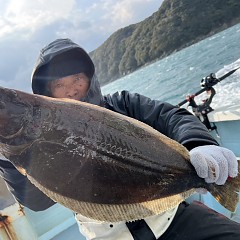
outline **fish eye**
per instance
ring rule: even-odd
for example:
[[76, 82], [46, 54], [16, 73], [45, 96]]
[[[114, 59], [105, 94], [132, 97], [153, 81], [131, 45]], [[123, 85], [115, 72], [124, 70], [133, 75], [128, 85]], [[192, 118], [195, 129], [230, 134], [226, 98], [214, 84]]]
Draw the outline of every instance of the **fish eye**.
[[59, 83], [58, 83], [54, 86], [57, 88], [62, 88], [63, 86], [63, 84]]

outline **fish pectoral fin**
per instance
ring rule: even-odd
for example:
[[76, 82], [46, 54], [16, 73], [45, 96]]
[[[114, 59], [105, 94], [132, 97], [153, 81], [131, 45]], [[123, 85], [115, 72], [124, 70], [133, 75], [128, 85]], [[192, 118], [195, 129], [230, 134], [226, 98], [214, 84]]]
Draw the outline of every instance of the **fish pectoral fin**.
[[1, 142], [6, 142], [8, 140], [15, 138], [21, 134], [23, 130], [23, 126], [21, 126], [21, 127], [16, 133], [6, 136], [4, 136], [0, 135]]

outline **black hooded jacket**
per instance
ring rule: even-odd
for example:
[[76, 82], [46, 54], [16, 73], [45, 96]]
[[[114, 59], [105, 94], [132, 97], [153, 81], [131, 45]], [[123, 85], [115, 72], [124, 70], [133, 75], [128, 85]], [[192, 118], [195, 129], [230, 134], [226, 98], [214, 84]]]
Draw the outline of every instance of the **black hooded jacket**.
[[[111, 95], [102, 96], [99, 83], [96, 77], [94, 65], [88, 54], [78, 45], [69, 39], [57, 39], [44, 48], [41, 51], [35, 67], [32, 74], [32, 90], [36, 94], [51, 96], [47, 86], [47, 82], [69, 75], [75, 74], [79, 72], [85, 72], [91, 81], [89, 90], [86, 97], [80, 100], [105, 107], [111, 110], [136, 119], [141, 121], [151, 126], [160, 132], [182, 144], [189, 150], [195, 147], [203, 145], [219, 145], [209, 133], [205, 126], [194, 116], [186, 110], [161, 101], [153, 100], [137, 93], [131, 93], [127, 91], [118, 92]], [[35, 211], [40, 211], [45, 209], [54, 204], [52, 200], [45, 196], [22, 175], [18, 172], [10, 162], [6, 160], [0, 160], [0, 173], [7, 183], [12, 193], [21, 204]], [[71, 55], [79, 61], [77, 67], [71, 61]], [[61, 66], [61, 70], [53, 67], [55, 62]]]

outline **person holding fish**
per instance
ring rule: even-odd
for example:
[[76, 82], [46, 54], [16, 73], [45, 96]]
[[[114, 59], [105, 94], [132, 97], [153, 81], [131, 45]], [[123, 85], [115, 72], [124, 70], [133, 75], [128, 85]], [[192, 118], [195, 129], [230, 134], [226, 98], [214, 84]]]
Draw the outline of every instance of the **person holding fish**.
[[[57, 98], [66, 98], [88, 103], [99, 106], [143, 122], [173, 140], [181, 144], [189, 151], [190, 161], [195, 170], [197, 175], [210, 185], [224, 185], [238, 178], [238, 162], [233, 152], [220, 146], [212, 137], [204, 125], [194, 116], [186, 110], [161, 101], [153, 100], [137, 93], [131, 93], [127, 91], [118, 92], [111, 95], [103, 96], [95, 72], [95, 67], [90, 57], [80, 46], [69, 39], [57, 39], [46, 46], [41, 51], [32, 75], [32, 89], [34, 94]], [[134, 221], [127, 220], [115, 222], [97, 221], [79, 213], [76, 214], [76, 219], [79, 225], [80, 231], [87, 239], [125, 239], [143, 239], [177, 240], [190, 239], [201, 240], [214, 239], [223, 240], [240, 239], [240, 224], [233, 221], [217, 213], [200, 203], [189, 204], [184, 201], [176, 206], [166, 202], [166, 211]], [[35, 211], [45, 210], [55, 203], [29, 182], [27, 178], [19, 173], [10, 161], [1, 159], [0, 164], [0, 172], [16, 199], [23, 205]], [[225, 193], [220, 196], [223, 202], [229, 202]], [[237, 199], [237, 194], [235, 193], [233, 198]]]

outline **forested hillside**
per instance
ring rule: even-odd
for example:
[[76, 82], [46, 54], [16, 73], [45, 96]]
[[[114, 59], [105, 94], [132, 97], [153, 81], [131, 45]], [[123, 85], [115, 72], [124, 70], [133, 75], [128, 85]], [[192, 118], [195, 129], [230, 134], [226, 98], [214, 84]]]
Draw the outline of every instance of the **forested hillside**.
[[101, 85], [105, 84], [131, 72], [145, 65], [162, 58], [170, 54], [194, 43], [240, 22], [240, 0], [235, 0], [165, 0], [156, 13], [139, 23], [120, 29], [113, 34], [97, 49], [90, 53], [96, 67], [96, 71], [100, 81]]

